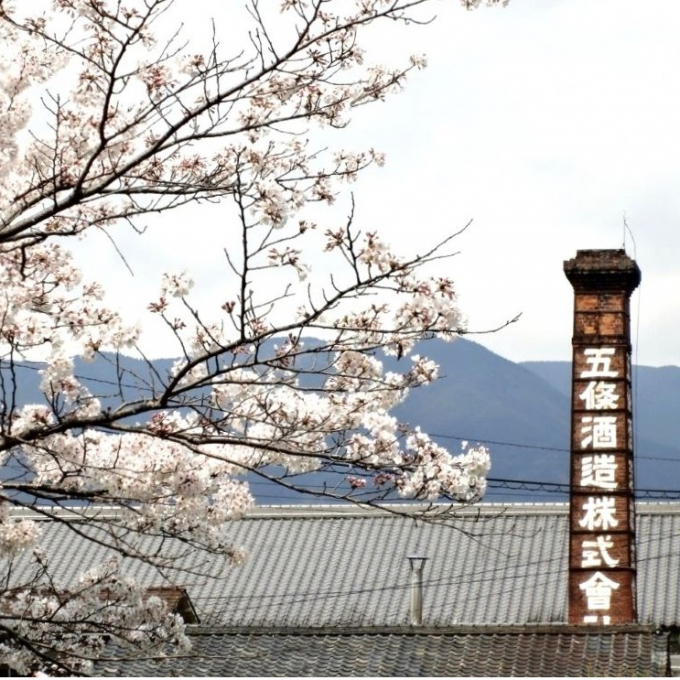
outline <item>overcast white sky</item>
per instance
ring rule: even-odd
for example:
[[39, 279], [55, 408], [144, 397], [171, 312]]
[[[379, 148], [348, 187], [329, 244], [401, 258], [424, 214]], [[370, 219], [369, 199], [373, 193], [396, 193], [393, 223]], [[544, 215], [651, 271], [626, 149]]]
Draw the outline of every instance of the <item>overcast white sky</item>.
[[[463, 12], [453, 3], [439, 4], [440, 21], [428, 28], [430, 67], [414, 81], [385, 120], [364, 129], [388, 153], [389, 165], [379, 185], [381, 192], [393, 187], [393, 198], [369, 209], [390, 213], [387, 222], [405, 236], [456, 227], [473, 217], [475, 226], [460, 239], [461, 253], [452, 269], [471, 328], [487, 328], [521, 311], [523, 316], [516, 325], [481, 341], [493, 350], [512, 360], [570, 358], [572, 291], [562, 272], [562, 262], [580, 249], [622, 247], [624, 213], [635, 237], [643, 282], [631, 305], [636, 319], [639, 314], [638, 362], [651, 365], [680, 364], [680, 119], [680, 4], [675, 0], [642, 2], [631, 0], [515, 0], [506, 8]], [[634, 254], [630, 236], [625, 245]]]
[[[669, 0], [512, 0], [507, 8], [485, 8], [466, 13], [455, 0], [433, 3], [439, 19], [429, 27], [410, 27], [408, 52], [426, 51], [430, 66], [412, 78], [403, 94], [359, 111], [339, 141], [346, 148], [377, 147], [387, 153], [386, 168], [366, 173], [354, 187], [361, 224], [375, 228], [404, 249], [418, 249], [426, 238], [434, 241], [473, 219], [473, 226], [456, 242], [460, 253], [445, 268], [457, 282], [461, 305], [472, 329], [489, 329], [522, 312], [520, 321], [499, 333], [478, 338], [487, 347], [511, 360], [565, 360], [571, 357], [572, 290], [562, 271], [562, 263], [580, 249], [622, 247], [624, 214], [636, 240], [637, 252], [628, 234], [625, 245], [642, 270], [642, 283], [632, 302], [637, 363], [649, 365], [680, 364], [680, 22], [680, 1]], [[153, 274], [152, 260], [199, 270], [199, 284], [216, 285], [199, 230], [188, 244], [180, 223], [168, 226], [152, 257], [136, 248], [126, 251], [137, 273], [133, 281], [118, 264], [97, 258], [100, 279], [105, 266], [115, 270], [119, 299], [139, 298], [145, 274]], [[231, 3], [178, 0], [179, 5], [192, 6], [191, 22], [199, 5], [224, 14]], [[375, 46], [387, 54], [402, 49], [400, 40], [387, 44], [377, 35]]]

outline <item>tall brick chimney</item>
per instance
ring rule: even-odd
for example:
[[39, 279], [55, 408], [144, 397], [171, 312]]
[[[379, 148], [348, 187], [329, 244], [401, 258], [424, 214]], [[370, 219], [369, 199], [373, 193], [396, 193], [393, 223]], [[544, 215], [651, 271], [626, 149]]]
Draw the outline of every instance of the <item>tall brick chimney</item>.
[[569, 624], [611, 625], [636, 622], [635, 571], [635, 530], [631, 385], [630, 296], [641, 281], [639, 266], [621, 250], [578, 250], [576, 257], [564, 263], [564, 271], [574, 290], [574, 312], [572, 384], [569, 590]]

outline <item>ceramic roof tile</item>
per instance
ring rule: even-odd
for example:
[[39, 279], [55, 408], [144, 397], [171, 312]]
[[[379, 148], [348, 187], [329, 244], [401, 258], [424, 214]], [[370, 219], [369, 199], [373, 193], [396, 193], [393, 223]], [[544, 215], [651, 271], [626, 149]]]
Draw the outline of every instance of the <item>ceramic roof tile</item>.
[[99, 666], [97, 672], [102, 675], [151, 676], [453, 676], [503, 677], [552, 676], [657, 676], [666, 674], [667, 634], [656, 634], [651, 630], [634, 629], [609, 632], [554, 627], [549, 629], [519, 631], [481, 628], [477, 630], [427, 629], [282, 630], [210, 630], [192, 635], [193, 649], [186, 657], [169, 659], [140, 659], [132, 661], [108, 662]]
[[[390, 514], [320, 507], [261, 509], [228, 527], [228, 535], [248, 552], [247, 562], [239, 567], [226, 566], [222, 558], [189, 551], [178, 564], [195, 568], [207, 559], [206, 571], [217, 578], [205, 578], [178, 572], [174, 584], [185, 588], [203, 625], [275, 626], [397, 626], [409, 623], [410, 574], [406, 555], [417, 551], [429, 557], [424, 570], [423, 623], [438, 626], [456, 625], [562, 623], [566, 621], [566, 587], [568, 515], [566, 505], [512, 506], [480, 506], [448, 523], [428, 523]], [[639, 621], [659, 625], [680, 625], [680, 503], [643, 504], [637, 509]], [[74, 578], [74, 564], [83, 570], [101, 563], [106, 553], [98, 544], [84, 540], [60, 523], [43, 521], [43, 546], [59, 580], [66, 586]], [[169, 585], [150, 566], [126, 559], [126, 572], [148, 586]]]

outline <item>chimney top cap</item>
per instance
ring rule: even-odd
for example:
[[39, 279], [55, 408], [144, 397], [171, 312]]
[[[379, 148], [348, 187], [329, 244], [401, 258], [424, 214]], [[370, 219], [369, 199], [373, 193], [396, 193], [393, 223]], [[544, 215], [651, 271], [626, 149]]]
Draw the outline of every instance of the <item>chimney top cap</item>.
[[564, 270], [565, 274], [575, 290], [612, 290], [630, 293], [639, 285], [641, 278], [640, 269], [634, 260], [629, 257], [623, 249], [601, 249], [599, 250], [577, 250], [576, 257], [564, 262]]

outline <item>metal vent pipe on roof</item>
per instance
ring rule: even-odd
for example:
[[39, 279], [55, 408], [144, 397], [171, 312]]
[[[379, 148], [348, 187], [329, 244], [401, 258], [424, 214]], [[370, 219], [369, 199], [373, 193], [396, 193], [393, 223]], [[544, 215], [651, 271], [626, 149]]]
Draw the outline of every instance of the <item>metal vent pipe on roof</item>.
[[408, 556], [411, 572], [411, 625], [422, 625], [422, 597], [423, 585], [422, 574], [425, 562], [428, 558], [418, 554]]

